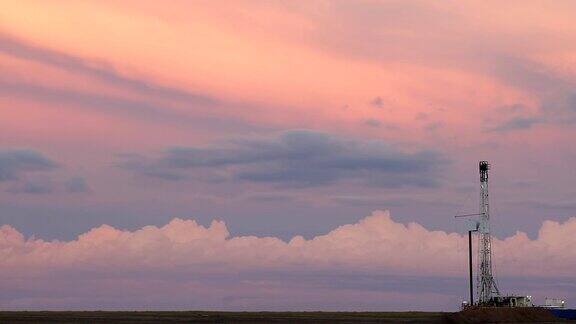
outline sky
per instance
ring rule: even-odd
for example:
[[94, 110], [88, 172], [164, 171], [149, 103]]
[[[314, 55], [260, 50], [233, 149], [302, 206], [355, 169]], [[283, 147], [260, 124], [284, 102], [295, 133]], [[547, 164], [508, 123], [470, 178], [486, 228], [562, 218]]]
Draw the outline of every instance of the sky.
[[434, 1], [430, 0], [190, 1], [114, 0], [0, 1], [0, 278], [0, 307], [8, 309], [416, 310], [455, 310], [467, 296], [466, 223], [452, 216], [478, 211], [478, 160], [491, 162], [490, 193], [495, 269], [500, 291], [533, 295], [541, 303], [545, 296], [563, 297], [575, 306], [576, 228], [576, 146], [576, 29], [574, 1]]

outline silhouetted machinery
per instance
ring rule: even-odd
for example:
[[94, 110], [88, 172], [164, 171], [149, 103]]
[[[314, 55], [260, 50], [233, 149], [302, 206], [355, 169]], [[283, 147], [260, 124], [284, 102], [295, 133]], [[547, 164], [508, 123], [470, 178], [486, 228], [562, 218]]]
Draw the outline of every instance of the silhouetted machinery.
[[[479, 218], [470, 220], [468, 234], [469, 249], [468, 254], [469, 262], [469, 281], [470, 301], [463, 302], [462, 306], [466, 307], [474, 305], [478, 306], [501, 307], [533, 307], [532, 296], [524, 296], [514, 295], [502, 296], [499, 290], [492, 271], [492, 250], [490, 226], [490, 214], [488, 182], [488, 175], [490, 168], [490, 164], [486, 161], [479, 161], [480, 185], [480, 196], [479, 213], [473, 214], [458, 215], [455, 217], [464, 217], [475, 216]], [[478, 233], [477, 271], [476, 281], [477, 293], [475, 302], [474, 298], [473, 287], [472, 233]], [[541, 307], [552, 308], [564, 308], [565, 300], [554, 298], [547, 298], [545, 304]]]

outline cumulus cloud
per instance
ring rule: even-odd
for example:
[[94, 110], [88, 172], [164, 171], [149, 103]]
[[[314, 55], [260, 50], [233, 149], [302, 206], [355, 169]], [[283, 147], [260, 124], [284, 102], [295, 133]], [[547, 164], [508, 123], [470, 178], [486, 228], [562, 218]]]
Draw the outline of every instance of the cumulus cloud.
[[[299, 235], [286, 242], [274, 237], [259, 237], [251, 236], [231, 237], [225, 223], [213, 220], [209, 227], [202, 227], [192, 220], [175, 219], [163, 227], [148, 226], [133, 232], [119, 230], [107, 225], [95, 228], [79, 236], [77, 240], [68, 242], [53, 241], [49, 242], [37, 239], [26, 240], [19, 232], [9, 226], [2, 227], [0, 237], [5, 267], [25, 265], [32, 267], [43, 265], [69, 269], [111, 266], [120, 269], [136, 269], [142, 266], [161, 267], [194, 266], [196, 271], [233, 271], [241, 269], [267, 269], [279, 267], [295, 267], [326, 268], [336, 264], [344, 268], [360, 268], [385, 269], [403, 272], [417, 270], [414, 262], [426, 254], [439, 256], [438, 260], [429, 263], [426, 272], [431, 273], [451, 272], [450, 264], [454, 264], [459, 258], [457, 241], [463, 238], [456, 234], [429, 231], [415, 223], [404, 225], [393, 221], [387, 212], [377, 212], [358, 223], [342, 226], [327, 234], [307, 240]], [[218, 270], [214, 266], [224, 264], [225, 268]]]
[[24, 174], [29, 172], [44, 171], [52, 170], [57, 167], [56, 163], [41, 153], [33, 150], [25, 149], [0, 149], [0, 181], [17, 180]]
[[120, 166], [149, 176], [154, 176], [169, 180], [183, 179], [189, 175], [188, 171], [196, 171], [195, 176], [219, 181], [229, 179], [292, 186], [315, 186], [348, 180], [384, 187], [394, 187], [409, 186], [424, 187], [437, 185], [439, 179], [437, 171], [446, 160], [442, 153], [432, 150], [424, 150], [413, 152], [406, 152], [380, 140], [365, 140], [349, 139], [325, 133], [308, 130], [292, 130], [284, 132], [273, 138], [243, 138], [201, 147], [176, 147], [165, 150], [160, 157], [151, 158], [135, 155], [127, 155]]
[[[134, 231], [122, 230], [103, 225], [80, 235], [74, 241], [46, 241], [34, 238], [27, 239], [15, 229], [7, 225], [0, 227], [0, 272], [10, 289], [15, 289], [14, 281], [28, 288], [30, 297], [23, 301], [20, 296], [4, 297], [4, 304], [37, 306], [60, 301], [46, 297], [56, 289], [61, 296], [75, 295], [77, 286], [51, 287], [51, 281], [59, 276], [93, 289], [95, 295], [83, 293], [84, 303], [97, 302], [107, 297], [114, 299], [121, 295], [142, 307], [147, 301], [137, 294], [149, 295], [152, 287], [162, 287], [152, 295], [164, 296], [173, 293], [180, 296], [188, 294], [191, 301], [202, 296], [211, 308], [242, 305], [246, 298], [254, 300], [251, 304], [266, 308], [274, 304], [269, 295], [285, 295], [312, 298], [308, 293], [322, 291], [325, 296], [330, 290], [349, 297], [376, 294], [413, 294], [442, 294], [442, 284], [435, 285], [430, 283], [442, 282], [453, 286], [465, 271], [466, 237], [460, 234], [429, 230], [416, 223], [403, 224], [394, 221], [386, 211], [378, 211], [356, 223], [341, 226], [326, 234], [309, 239], [297, 236], [286, 242], [275, 237], [231, 236], [224, 222], [214, 220], [207, 228], [191, 220], [174, 219], [163, 227], [147, 226]], [[562, 223], [546, 220], [535, 239], [531, 239], [524, 233], [518, 233], [503, 240], [494, 239], [495, 260], [500, 276], [573, 278], [576, 264], [576, 251], [567, 247], [575, 245], [576, 217]]]

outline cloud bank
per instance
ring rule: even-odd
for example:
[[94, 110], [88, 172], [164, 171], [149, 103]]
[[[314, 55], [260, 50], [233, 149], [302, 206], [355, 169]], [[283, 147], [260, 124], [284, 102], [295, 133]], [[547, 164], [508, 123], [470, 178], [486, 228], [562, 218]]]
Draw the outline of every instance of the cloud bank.
[[[298, 235], [286, 242], [275, 237], [231, 236], [224, 222], [214, 221], [206, 228], [191, 220], [174, 219], [163, 227], [149, 226], [133, 231], [121, 230], [105, 225], [90, 230], [72, 241], [46, 241], [32, 237], [27, 239], [15, 229], [7, 225], [0, 227], [0, 270], [3, 285], [10, 291], [20, 291], [14, 295], [4, 294], [3, 303], [9, 307], [75, 307], [67, 298], [72, 298], [79, 288], [61, 283], [68, 279], [96, 292], [94, 296], [83, 294], [79, 307], [106, 307], [106, 297], [111, 301], [124, 300], [123, 307], [161, 307], [162, 296], [170, 292], [177, 296], [186, 296], [190, 304], [175, 303], [173, 307], [201, 305], [210, 308], [241, 309], [245, 307], [275, 309], [275, 300], [265, 300], [270, 294], [315, 299], [307, 293], [365, 297], [379, 293], [381, 298], [405, 295], [406, 300], [436, 294], [445, 302], [457, 303], [459, 291], [447, 291], [435, 282], [448, 282], [455, 286], [465, 272], [466, 240], [464, 235], [429, 230], [416, 223], [403, 224], [393, 221], [388, 211], [378, 211], [356, 223], [339, 227], [328, 233], [307, 240]], [[544, 222], [536, 239], [530, 239], [523, 232], [494, 242], [499, 275], [504, 277], [573, 278], [576, 265], [576, 252], [568, 247], [576, 245], [576, 217], [562, 223], [548, 221]], [[329, 309], [337, 304], [333, 298], [327, 297], [324, 307]], [[163, 287], [161, 291], [145, 290], [155, 286]], [[198, 301], [207, 293], [207, 304]], [[150, 298], [139, 296], [139, 292], [145, 292]], [[97, 287], [103, 281], [107, 288]], [[57, 297], [49, 298], [53, 292]]]
[[273, 137], [241, 138], [204, 146], [177, 147], [166, 149], [160, 157], [152, 158], [137, 156], [125, 156], [126, 160], [121, 163], [122, 167], [145, 175], [158, 177], [168, 180], [179, 180], [187, 177], [190, 171], [194, 171], [213, 180], [227, 180], [231, 179], [263, 183], [302, 187], [324, 185], [340, 181], [354, 181], [389, 188], [407, 186], [426, 187], [435, 186], [439, 181], [437, 171], [446, 160], [442, 153], [432, 150], [422, 150], [414, 152], [406, 152], [380, 140], [362, 140], [350, 139], [326, 133], [309, 130], [290, 130]]

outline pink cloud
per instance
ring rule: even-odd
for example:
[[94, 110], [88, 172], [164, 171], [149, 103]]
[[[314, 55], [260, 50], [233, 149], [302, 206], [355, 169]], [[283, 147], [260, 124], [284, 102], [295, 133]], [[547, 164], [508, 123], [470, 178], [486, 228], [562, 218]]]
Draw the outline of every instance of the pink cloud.
[[[416, 223], [403, 224], [394, 221], [387, 211], [378, 211], [354, 224], [343, 225], [326, 234], [308, 240], [298, 235], [287, 242], [275, 237], [231, 236], [224, 222], [215, 220], [208, 227], [204, 227], [191, 220], [174, 219], [163, 227], [147, 226], [135, 231], [119, 230], [105, 224], [78, 236], [74, 241], [46, 241], [34, 238], [27, 239], [10, 225], [0, 227], [0, 246], [4, 262], [0, 267], [26, 267], [32, 269], [49, 265], [55, 268], [79, 269], [96, 265], [117, 266], [128, 269], [150, 266], [167, 269], [177, 266], [199, 266], [202, 271], [292, 267], [363, 269], [402, 274], [410, 273], [448, 275], [458, 274], [461, 270], [459, 265], [466, 255], [466, 238], [460, 234], [429, 230]], [[576, 252], [567, 247], [576, 244], [576, 239], [572, 234], [576, 228], [576, 218], [572, 218], [564, 223], [549, 221], [544, 222], [536, 239], [532, 240], [524, 233], [520, 232], [503, 240], [495, 239], [497, 262], [503, 274], [521, 273], [531, 275], [572, 275], [571, 269], [576, 265]], [[214, 270], [210, 265], [219, 265]]]
[[[299, 293], [305, 299], [313, 295], [336, 293], [346, 297], [379, 294], [390, 296], [405, 290], [395, 285], [403, 279], [389, 281], [378, 289], [368, 289], [365, 281], [376, 276], [409, 277], [426, 282], [426, 278], [452, 278], [465, 277], [466, 237], [460, 234], [429, 230], [416, 223], [403, 224], [394, 221], [387, 211], [378, 211], [354, 224], [341, 226], [326, 234], [309, 239], [297, 236], [286, 242], [274, 237], [231, 236], [224, 222], [214, 221], [206, 228], [191, 220], [174, 219], [163, 227], [149, 226], [133, 231], [119, 230], [105, 224], [80, 235], [73, 241], [47, 241], [26, 237], [7, 224], [0, 228], [0, 272], [8, 289], [27, 289], [32, 296], [55, 288], [63, 295], [73, 294], [80, 288], [60, 285], [65, 278], [95, 289], [97, 297], [82, 296], [84, 302], [79, 307], [107, 306], [101, 299], [127, 297], [136, 294], [149, 294], [160, 300], [172, 291], [177, 295], [184, 293], [197, 297], [202, 294], [210, 296], [202, 306], [210, 308], [251, 308], [275, 309], [274, 301], [266, 301], [266, 296], [286, 294], [296, 299]], [[543, 224], [537, 238], [531, 239], [523, 232], [502, 240], [494, 240], [498, 274], [504, 277], [518, 276], [546, 278], [565, 277], [571, 278], [576, 264], [576, 253], [568, 247], [575, 245], [576, 217], [562, 223], [547, 221]], [[44, 295], [33, 301], [27, 296], [7, 301], [11, 307], [76, 307], [65, 298], [61, 303]], [[422, 288], [425, 294], [439, 294], [445, 303], [457, 303], [451, 294], [442, 294], [442, 288]], [[138, 295], [133, 301], [116, 304], [125, 307], [142, 307], [147, 304]], [[334, 299], [328, 298], [324, 306], [329, 308], [337, 304]], [[330, 280], [318, 282], [317, 273]], [[357, 310], [371, 305], [356, 303]], [[346, 273], [355, 274], [346, 280]], [[409, 298], [418, 298], [414, 292]], [[317, 308], [323, 308], [317, 299]]]

